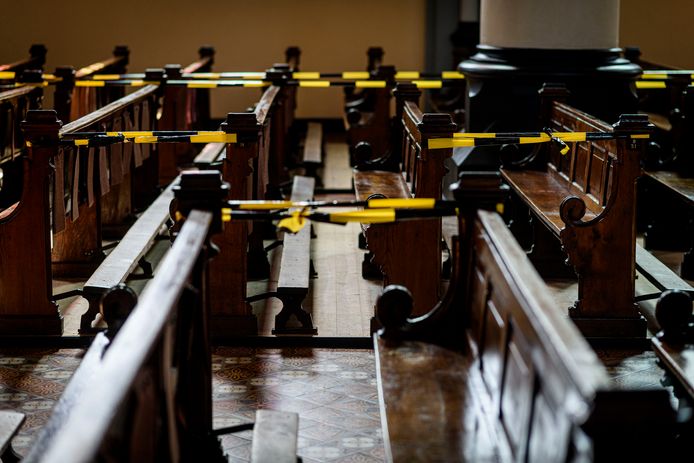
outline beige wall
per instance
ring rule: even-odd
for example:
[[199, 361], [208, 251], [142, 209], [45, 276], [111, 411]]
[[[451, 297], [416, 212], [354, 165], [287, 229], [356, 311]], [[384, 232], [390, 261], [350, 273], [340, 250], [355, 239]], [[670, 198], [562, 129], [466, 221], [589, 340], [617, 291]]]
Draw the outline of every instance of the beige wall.
[[621, 10], [620, 37], [620, 46], [632, 45], [641, 47], [643, 59], [664, 64], [690, 69], [694, 68], [694, 28], [691, 23], [694, 16], [694, 2], [690, 0], [665, 0], [661, 1], [645, 0], [622, 0]]
[[[127, 44], [131, 50], [131, 70], [137, 71], [170, 63], [188, 64], [196, 57], [199, 44], [212, 44], [217, 50], [215, 70], [264, 70], [272, 64], [283, 60], [286, 45], [299, 45], [302, 50], [302, 69], [331, 72], [346, 70], [363, 70], [366, 64], [366, 49], [370, 46], [383, 46], [386, 52], [385, 61], [402, 69], [422, 69], [424, 64], [425, 0], [301, 0], [293, 1], [271, 0], [254, 1], [212, 0], [185, 1], [179, 0], [117, 0], [108, 2], [91, 0], [33, 1], [12, 0], [3, 4], [1, 15], [14, 21], [4, 21], [0, 31], [0, 63], [24, 57], [31, 43], [45, 43], [48, 49], [48, 69], [53, 70], [56, 65], [71, 64], [77, 67], [108, 57], [115, 44]], [[339, 117], [341, 113], [342, 90], [338, 89], [304, 89], [300, 92], [299, 117]], [[213, 112], [218, 116], [231, 111], [241, 111], [258, 98], [258, 89], [215, 89]]]
[[[425, 0], [299, 0], [295, 1], [269, 0], [258, 1], [200, 0], [196, 2], [177, 0], [122, 0], [107, 2], [80, 0], [58, 1], [37, 0], [33, 2], [13, 0], [3, 4], [3, 18], [13, 18], [0, 26], [0, 62], [8, 62], [25, 56], [30, 43], [45, 43], [48, 48], [48, 70], [62, 64], [85, 65], [108, 56], [115, 44], [128, 44], [132, 52], [130, 70], [139, 71], [146, 67], [175, 63], [187, 64], [195, 58], [199, 45], [209, 43], [217, 48], [216, 70], [262, 70], [282, 58], [286, 45], [299, 45], [303, 51], [303, 70], [334, 71], [363, 69], [366, 60], [365, 51], [368, 46], [379, 45], [386, 49], [386, 61], [404, 69], [422, 69], [424, 61]], [[639, 45], [646, 59], [683, 67], [694, 68], [694, 27], [690, 25], [694, 12], [694, 3], [690, 0], [668, 0], [662, 3], [649, 0], [622, 0], [620, 19], [620, 45]], [[338, 117], [341, 113], [341, 89], [305, 89], [300, 92], [299, 116]], [[218, 116], [230, 111], [242, 110], [258, 98], [257, 89], [222, 89], [215, 91], [213, 112]]]

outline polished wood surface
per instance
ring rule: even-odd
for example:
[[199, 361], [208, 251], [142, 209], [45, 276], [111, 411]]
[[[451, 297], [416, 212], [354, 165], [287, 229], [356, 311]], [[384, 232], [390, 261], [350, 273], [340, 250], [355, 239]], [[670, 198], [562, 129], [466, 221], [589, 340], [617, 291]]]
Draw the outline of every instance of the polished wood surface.
[[89, 303], [89, 308], [82, 317], [80, 332], [85, 333], [92, 331], [94, 319], [98, 312], [98, 307], [101, 296], [109, 289], [125, 281], [142, 262], [147, 252], [151, 249], [166, 223], [170, 218], [169, 214], [171, 201], [173, 200], [172, 183], [159, 196], [142, 214], [85, 283], [83, 287], [83, 295]]
[[629, 391], [614, 387], [600, 361], [573, 324], [557, 310], [549, 291], [497, 214], [480, 211], [472, 227], [469, 214], [460, 223], [462, 236], [467, 225], [471, 235], [461, 241], [472, 246], [467, 250], [455, 247], [456, 265], [447, 296], [433, 311], [420, 318], [411, 318], [411, 300], [398, 287], [387, 288], [378, 304], [378, 316], [385, 328], [375, 336], [378, 367], [379, 394], [388, 461], [525, 461], [562, 462], [572, 458], [605, 461], [628, 452], [633, 457], [658, 454], [650, 441], [639, 446], [636, 434], [667, 442], [674, 434], [674, 414], [665, 390]]
[[[399, 150], [397, 154], [393, 154], [384, 164], [395, 166], [396, 172], [379, 170], [376, 162], [372, 166], [355, 169], [353, 176], [357, 200], [365, 200], [374, 195], [382, 195], [388, 198], [431, 198], [438, 199], [442, 197], [442, 180], [445, 173], [444, 160], [452, 155], [452, 149], [428, 150], [428, 140], [439, 137], [451, 137], [456, 128], [449, 115], [433, 113], [423, 114], [414, 100], [420, 94], [416, 92], [413, 98], [396, 98], [401, 107], [396, 112], [401, 118], [394, 121], [397, 135], [393, 135], [393, 147]], [[441, 219], [432, 219], [390, 224], [376, 224], [363, 227], [367, 245], [370, 252], [365, 259], [364, 268], [368, 269], [374, 266], [383, 275], [384, 285], [401, 284], [410, 288], [415, 300], [415, 313], [420, 315], [429, 311], [440, 298], [441, 250]], [[400, 83], [397, 91], [402, 91], [403, 87]], [[389, 137], [388, 131], [383, 136]], [[365, 277], [370, 275], [363, 271]]]
[[[639, 163], [644, 146], [643, 141], [613, 140], [573, 144], [568, 155], [562, 156], [557, 148], [549, 144], [538, 149], [536, 157], [519, 165], [508, 162], [502, 170], [503, 177], [537, 220], [558, 237], [572, 267], [578, 277], [578, 298], [568, 313], [588, 337], [633, 337], [644, 336], [646, 327], [633, 302], [634, 286], [636, 232], [635, 228], [636, 180], [641, 172]], [[589, 115], [559, 102], [552, 102], [549, 112], [552, 131], [614, 131], [625, 134], [649, 130], [644, 116], [624, 116], [613, 128]], [[541, 265], [542, 238], [536, 229], [532, 257], [537, 265]]]
[[309, 122], [305, 139], [302, 157], [303, 163], [308, 163], [319, 164], [322, 162], [323, 144], [323, 131], [322, 124], [317, 122]]
[[669, 190], [680, 198], [694, 206], [694, 180], [689, 177], [684, 177], [676, 172], [668, 171], [650, 171], [646, 170], [645, 174], [661, 183], [663, 185]]
[[[282, 309], [275, 318], [275, 328], [272, 334], [288, 334], [292, 333], [317, 334], [316, 330], [313, 325], [311, 314], [304, 309], [303, 302], [308, 293], [311, 276], [311, 248], [312, 230], [310, 224], [306, 224], [296, 235], [285, 231], [277, 286], [277, 297], [283, 301]], [[312, 201], [314, 196], [315, 178], [295, 175], [293, 179], [290, 201]], [[296, 317], [302, 327], [298, 330], [289, 327], [287, 323], [292, 315]]]
[[[117, 334], [102, 359], [99, 374], [94, 376], [60, 428], [30, 461], [63, 461], [84, 462], [107, 459], [117, 461], [145, 460], [150, 461], [188, 461], [198, 458], [208, 461], [219, 461], [222, 452], [209, 436], [212, 427], [211, 388], [211, 354], [207, 333], [208, 323], [202, 295], [204, 280], [204, 248], [213, 218], [212, 213], [193, 210], [188, 216], [158, 274], [142, 295], [138, 303]], [[171, 365], [176, 365], [175, 374]]]

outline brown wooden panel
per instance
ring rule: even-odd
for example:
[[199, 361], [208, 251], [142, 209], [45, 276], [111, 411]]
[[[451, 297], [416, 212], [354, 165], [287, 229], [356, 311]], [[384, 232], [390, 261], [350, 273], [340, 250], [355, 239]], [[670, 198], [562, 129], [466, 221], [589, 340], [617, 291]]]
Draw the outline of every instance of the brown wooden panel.
[[532, 400], [535, 386], [534, 382], [535, 376], [532, 363], [532, 347], [527, 341], [520, 330], [515, 330], [511, 323], [511, 338], [507, 347], [505, 373], [501, 401], [501, 420], [512, 450], [517, 457], [524, 454], [532, 407]]

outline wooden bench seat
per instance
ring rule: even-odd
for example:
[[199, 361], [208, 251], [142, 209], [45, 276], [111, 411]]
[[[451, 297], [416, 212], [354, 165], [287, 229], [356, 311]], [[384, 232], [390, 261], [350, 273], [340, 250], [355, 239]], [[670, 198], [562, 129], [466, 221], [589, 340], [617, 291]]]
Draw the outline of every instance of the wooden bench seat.
[[145, 272], [145, 276], [152, 277], [151, 266], [143, 260], [162, 231], [170, 217], [170, 204], [173, 199], [172, 182], [160, 195], [140, 216], [117, 245], [106, 257], [100, 265], [84, 284], [82, 294], [89, 303], [89, 309], [83, 314], [80, 329], [80, 334], [86, 334], [95, 331], [95, 318], [98, 313], [99, 302], [103, 294], [113, 287], [125, 282], [137, 267], [142, 267]]
[[[302, 303], [308, 293], [311, 276], [311, 226], [305, 226], [296, 234], [285, 233], [283, 243], [277, 287], [277, 297], [283, 301], [282, 311], [275, 316], [275, 327], [272, 332], [278, 334], [300, 333], [305, 334], [318, 334], [313, 325], [311, 315], [303, 309]], [[313, 200], [315, 185], [315, 178], [294, 175], [290, 200], [294, 202]], [[301, 324], [301, 329], [287, 327], [287, 323], [293, 314]]]
[[304, 168], [306, 176], [313, 177], [320, 181], [317, 170], [323, 163], [323, 128], [321, 122], [308, 122], [307, 127], [307, 131], [301, 156], [301, 163]]
[[[353, 178], [356, 198], [363, 201], [374, 195], [390, 198], [429, 198], [440, 199], [442, 195], [442, 180], [445, 172], [444, 160], [451, 155], [452, 149], [428, 150], [428, 140], [439, 137], [452, 137], [456, 127], [448, 114], [423, 114], [416, 104], [421, 93], [411, 84], [398, 84], [394, 92], [397, 101], [395, 129], [383, 133], [381, 137], [392, 138], [394, 149], [382, 163], [366, 164], [353, 171]], [[440, 299], [441, 251], [441, 219], [426, 220], [386, 224], [376, 224], [362, 227], [369, 253], [365, 254], [362, 273], [365, 278], [383, 274], [384, 286], [391, 284], [403, 284], [410, 288], [415, 299], [415, 314], [426, 313]], [[388, 166], [392, 171], [382, 169]], [[376, 327], [374, 319], [372, 328]]]
[[[391, 117], [390, 107], [391, 103], [391, 91], [387, 86], [383, 88], [368, 88], [359, 93], [359, 98], [348, 97], [346, 102], [343, 120], [346, 132], [347, 143], [349, 148], [351, 165], [356, 165], [355, 149], [358, 143], [367, 142], [371, 146], [373, 159], [384, 156], [390, 148], [389, 137], [383, 135], [388, 133]], [[371, 74], [372, 79], [393, 82], [396, 72], [393, 66], [379, 65]]]
[[193, 164], [197, 167], [204, 168], [215, 162], [219, 162], [226, 151], [226, 145], [223, 143], [207, 143], [203, 148], [198, 155], [194, 158]]
[[606, 370], [574, 325], [558, 310], [548, 290], [498, 215], [484, 210], [476, 213], [458, 189], [455, 197], [460, 203], [459, 235], [453, 243], [454, 267], [448, 293], [431, 313], [412, 318], [412, 299], [402, 287], [387, 287], [379, 299], [377, 314], [384, 328], [373, 336], [386, 459], [390, 462], [459, 461], [530, 461], [534, 462], [607, 461], [624, 457], [643, 461], [665, 451], [676, 454], [668, 444], [676, 433], [675, 416], [666, 389], [629, 390], [611, 382]]
[[[263, 93], [260, 100], [252, 112], [227, 113], [226, 121], [221, 124], [221, 129], [229, 133], [236, 133], [240, 143], [229, 145], [218, 166], [227, 182], [231, 185], [228, 200], [255, 200], [276, 199], [285, 167], [284, 158], [294, 110], [289, 86], [271, 85]], [[229, 224], [221, 235], [213, 239], [221, 251], [220, 256], [211, 262], [210, 285], [213, 323], [212, 334], [216, 337], [257, 334], [257, 320], [247, 299], [247, 282], [251, 279], [265, 279], [270, 275], [270, 264], [263, 243], [266, 233], [262, 225], [244, 221], [237, 221]], [[273, 79], [286, 79], [291, 72], [287, 65], [268, 70]]]
[[[614, 127], [558, 101], [565, 94], [562, 88], [547, 86], [541, 90], [547, 126], [556, 131], [599, 132], [618, 132], [622, 138], [574, 144], [564, 157], [553, 143], [540, 145], [533, 154], [519, 162], [505, 159], [501, 174], [513, 193], [513, 201], [505, 211], [512, 220], [514, 233], [532, 235], [532, 245], [529, 257], [544, 276], [568, 276], [571, 268], [578, 278], [578, 297], [569, 314], [585, 335], [591, 337], [643, 337], [646, 333], [646, 323], [639, 313], [634, 302], [636, 180], [641, 171], [639, 162], [645, 146], [643, 140], [629, 138], [631, 134], [648, 132], [651, 127], [643, 115], [622, 116]], [[533, 225], [530, 230], [523, 222], [529, 210]], [[570, 267], [561, 265], [567, 256]]]
[[[98, 334], [24, 462], [67, 461], [81, 463], [96, 461], [226, 461], [218, 436], [226, 430], [213, 430], [212, 391], [212, 360], [209, 330], [209, 310], [206, 277], [211, 235], [222, 229], [220, 202], [228, 189], [218, 171], [196, 172], [182, 174], [176, 189], [177, 209], [184, 221], [177, 224], [175, 242], [162, 263], [161, 270], [147, 286], [137, 302], [130, 291], [120, 288], [109, 291], [103, 304], [104, 317], [115, 322], [106, 334]], [[296, 462], [298, 419], [297, 414], [263, 410], [258, 416], [253, 435], [261, 441], [253, 443], [252, 462]]]

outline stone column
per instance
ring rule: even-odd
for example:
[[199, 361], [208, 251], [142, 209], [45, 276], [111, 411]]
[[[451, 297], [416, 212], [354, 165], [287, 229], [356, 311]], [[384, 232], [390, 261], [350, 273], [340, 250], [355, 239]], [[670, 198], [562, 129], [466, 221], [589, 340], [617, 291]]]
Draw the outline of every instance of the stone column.
[[[468, 87], [466, 98], [466, 130], [471, 131], [512, 131], [540, 129], [538, 91], [545, 82], [564, 83], [570, 91], [568, 103], [610, 123], [615, 123], [620, 113], [635, 112], [637, 103], [633, 82], [640, 73], [640, 68], [622, 57], [622, 50], [618, 48], [619, 16], [620, 0], [481, 0], [480, 17], [480, 43], [476, 54], [459, 64], [459, 70], [466, 75]], [[486, 154], [489, 168], [497, 163], [494, 154]]]

